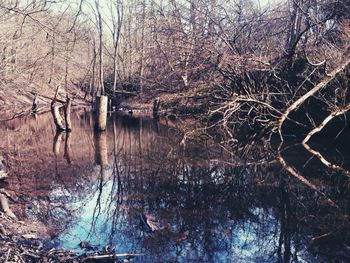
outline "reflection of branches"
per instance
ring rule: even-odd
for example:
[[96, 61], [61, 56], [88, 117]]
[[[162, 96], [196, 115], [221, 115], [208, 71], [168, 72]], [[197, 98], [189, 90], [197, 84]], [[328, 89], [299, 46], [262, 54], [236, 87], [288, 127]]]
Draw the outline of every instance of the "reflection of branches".
[[116, 128], [115, 117], [113, 120], [113, 139], [114, 149], [113, 153], [114, 153], [113, 179], [113, 183], [110, 195], [110, 201], [109, 208], [111, 208], [113, 200], [114, 200], [114, 192], [116, 180], [117, 179], [117, 194], [116, 206], [113, 213], [112, 217], [112, 221], [111, 232], [109, 236], [110, 244], [116, 231], [116, 223], [117, 217], [119, 210], [119, 206], [121, 205], [122, 201], [121, 195], [120, 195], [122, 191], [122, 187], [117, 158], [121, 151], [121, 148], [117, 154], [116, 137]]
[[[278, 254], [279, 262], [290, 262], [291, 248], [291, 225], [290, 227], [291, 221], [291, 215], [289, 195], [288, 195], [284, 180], [283, 178], [280, 178], [280, 202], [281, 200], [280, 208], [281, 212], [280, 213], [281, 222], [280, 239], [279, 237]], [[282, 246], [284, 247], [284, 251], [283, 260], [282, 259]]]
[[106, 167], [108, 165], [108, 161], [107, 138], [107, 134], [104, 130], [104, 132], [96, 132], [94, 133], [95, 143], [95, 160], [96, 164], [100, 166], [100, 174], [98, 190], [98, 194], [92, 217], [91, 227], [88, 236], [91, 235], [91, 234], [96, 227], [96, 224], [101, 213], [101, 201], [103, 190], [105, 177]]
[[96, 224], [98, 220], [98, 218], [101, 212], [101, 198], [103, 191], [103, 168], [101, 167], [100, 177], [99, 181], [98, 196], [96, 202], [96, 204], [93, 211], [92, 218], [91, 226], [88, 236], [90, 236], [96, 228]]
[[71, 133], [69, 132], [67, 132], [65, 137], [65, 141], [64, 156], [66, 159], [68, 164], [69, 164], [73, 163], [71, 161]]
[[[293, 176], [305, 185], [307, 186], [318, 193], [319, 194], [324, 197], [329, 204], [335, 207], [338, 207], [333, 201], [326, 196], [326, 194], [321, 191], [316, 185], [312, 183], [304, 177], [294, 168], [286, 163], [284, 159], [280, 153], [280, 149], [278, 151], [278, 157], [277, 157], [279, 161], [283, 167], [285, 169]], [[282, 144], [281, 144], [279, 148], [280, 148]]]
[[312, 155], [317, 157], [323, 164], [332, 169], [337, 170], [343, 172], [345, 176], [350, 177], [350, 171], [349, 171], [338, 165], [328, 161], [321, 153], [317, 151], [312, 148], [307, 144], [303, 144], [304, 148], [312, 154]]

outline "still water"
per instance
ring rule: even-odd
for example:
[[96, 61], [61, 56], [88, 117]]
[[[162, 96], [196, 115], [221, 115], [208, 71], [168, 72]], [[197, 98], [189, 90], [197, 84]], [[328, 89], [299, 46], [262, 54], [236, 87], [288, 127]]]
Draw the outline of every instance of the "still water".
[[[46, 248], [59, 247], [82, 253], [87, 251], [79, 246], [83, 241], [97, 251], [109, 246], [109, 250], [118, 253], [141, 253], [132, 262], [346, 262], [350, 259], [349, 205], [349, 175], [346, 167], [349, 157], [347, 152], [334, 144], [317, 143], [311, 146], [318, 155], [299, 144], [275, 145], [265, 138], [238, 144], [228, 149], [210, 136], [200, 132], [190, 133], [194, 128], [182, 121], [174, 122], [167, 121], [155, 122], [152, 118], [123, 115], [109, 116], [107, 132], [94, 133], [91, 114], [83, 112], [75, 112], [73, 118], [73, 133], [56, 133], [50, 115], [30, 116], [2, 124], [0, 128], [1, 138], [0, 146], [7, 164], [10, 176], [7, 190], [15, 193], [16, 199], [13, 210], [21, 219], [39, 221], [45, 226], [48, 236], [45, 242]], [[323, 159], [336, 164], [329, 169]]]

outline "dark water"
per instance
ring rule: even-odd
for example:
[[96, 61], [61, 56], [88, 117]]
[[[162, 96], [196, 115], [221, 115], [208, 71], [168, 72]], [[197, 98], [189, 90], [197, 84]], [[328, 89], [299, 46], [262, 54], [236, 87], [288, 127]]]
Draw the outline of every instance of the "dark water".
[[[107, 245], [114, 247], [116, 253], [143, 253], [132, 262], [348, 262], [350, 258], [349, 203], [349, 175], [346, 170], [350, 154], [333, 143], [313, 144], [311, 150], [318, 151], [325, 160], [336, 164], [329, 168], [325, 165], [322, 158], [299, 144], [279, 147], [265, 138], [243, 143], [228, 149], [221, 146], [209, 136], [196, 132], [184, 140], [184, 126], [189, 132], [193, 129], [181, 122], [176, 123], [156, 122], [149, 118], [138, 118], [130, 116], [110, 116], [107, 131], [103, 133], [93, 133], [91, 115], [77, 111], [73, 117], [73, 132], [68, 135], [64, 133], [56, 134], [50, 115], [25, 118], [2, 124], [0, 132], [2, 140], [0, 145], [11, 176], [6, 188], [17, 195], [17, 202], [12, 208], [20, 218], [41, 221], [50, 236], [46, 242], [47, 248], [60, 247], [82, 253], [79, 243], [85, 241], [101, 250]], [[150, 228], [150, 223], [157, 227], [153, 232]]]

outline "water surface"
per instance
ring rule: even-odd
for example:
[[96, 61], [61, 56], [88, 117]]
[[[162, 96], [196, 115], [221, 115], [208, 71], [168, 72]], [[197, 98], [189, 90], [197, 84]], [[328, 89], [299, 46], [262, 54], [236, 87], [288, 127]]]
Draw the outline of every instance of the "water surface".
[[[349, 258], [349, 179], [346, 168], [350, 156], [345, 151], [339, 152], [334, 144], [324, 143], [311, 145], [327, 160], [337, 165], [329, 169], [317, 156], [299, 144], [278, 147], [265, 138], [238, 144], [228, 149], [223, 147], [210, 136], [198, 132], [184, 140], [184, 135], [193, 128], [183, 122], [155, 121], [151, 118], [126, 115], [109, 116], [107, 132], [94, 133], [91, 114], [84, 112], [75, 112], [73, 118], [73, 133], [56, 133], [50, 115], [30, 116], [2, 124], [0, 131], [2, 139], [0, 146], [4, 154], [10, 175], [8, 190], [17, 194], [17, 201], [13, 209], [20, 217], [43, 222], [50, 236], [46, 242], [46, 247], [61, 247], [83, 253], [78, 243], [87, 242], [101, 251], [106, 245], [117, 253], [139, 253], [144, 255], [134, 258], [134, 262], [326, 262], [333, 260], [346, 262]], [[298, 172], [294, 176], [285, 168]], [[150, 229], [150, 220], [156, 229]]]

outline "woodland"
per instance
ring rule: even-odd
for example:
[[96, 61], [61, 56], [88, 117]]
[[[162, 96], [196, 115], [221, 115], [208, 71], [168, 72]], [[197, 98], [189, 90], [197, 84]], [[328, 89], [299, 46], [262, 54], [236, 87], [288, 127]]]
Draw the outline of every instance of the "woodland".
[[[321, 0], [298, 0], [269, 2], [249, 1], [190, 0], [182, 1], [92, 1], [83, 0], [79, 1], [0, 1], [1, 18], [1, 99], [4, 110], [13, 107], [15, 113], [24, 112], [24, 106], [36, 96], [53, 97], [57, 89], [62, 98], [66, 96], [92, 102], [97, 95], [108, 95], [112, 105], [117, 108], [125, 99], [151, 105], [154, 99], [160, 98], [163, 109], [174, 114], [199, 115], [204, 116], [232, 137], [230, 130], [237, 125], [255, 129], [266, 128], [274, 132], [280, 131], [285, 120], [294, 124], [306, 134], [329, 116], [344, 114], [348, 109], [348, 75], [350, 26], [349, 17], [350, 1]], [[302, 109], [296, 120], [288, 115]]]

